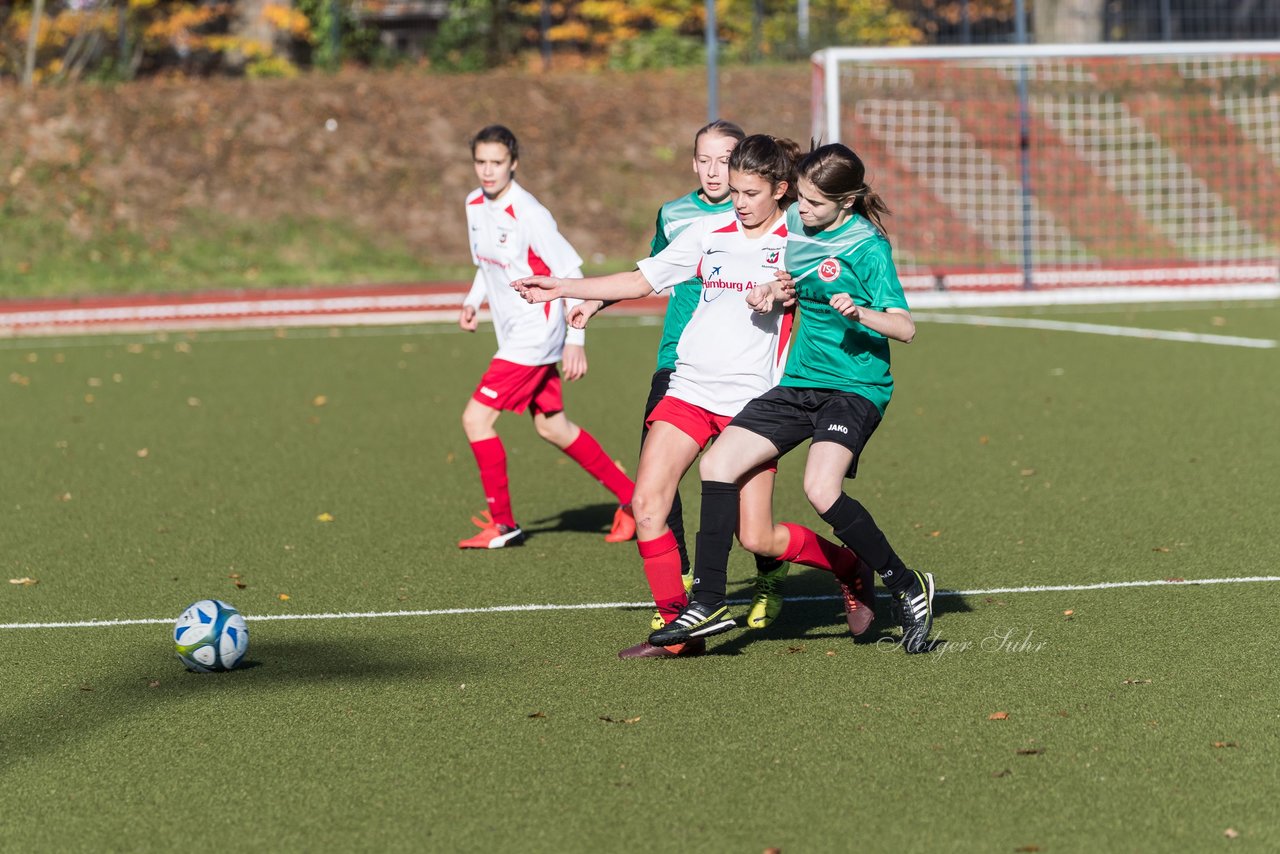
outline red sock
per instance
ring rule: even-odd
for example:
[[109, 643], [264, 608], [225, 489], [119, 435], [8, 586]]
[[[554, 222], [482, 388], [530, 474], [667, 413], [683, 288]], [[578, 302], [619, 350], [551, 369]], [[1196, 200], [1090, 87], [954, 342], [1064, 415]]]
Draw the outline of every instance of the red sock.
[[563, 451], [616, 496], [620, 504], [626, 504], [631, 502], [634, 489], [634, 482], [624, 474], [604, 451], [597, 441], [584, 429], [580, 429], [580, 435]]
[[789, 533], [790, 537], [785, 551], [780, 559], [786, 561], [817, 568], [830, 572], [843, 579], [849, 580], [856, 577], [855, 570], [856, 558], [853, 552], [824, 538], [806, 527], [790, 523], [782, 523]]
[[637, 542], [638, 550], [643, 561], [644, 571], [656, 605], [664, 621], [669, 623], [681, 612], [688, 602], [681, 575], [681, 564], [677, 540], [670, 530], [653, 540]]
[[478, 465], [482, 486], [492, 519], [495, 523], [512, 527], [516, 525], [512, 512], [509, 492], [505, 449], [499, 436], [470, 443]]

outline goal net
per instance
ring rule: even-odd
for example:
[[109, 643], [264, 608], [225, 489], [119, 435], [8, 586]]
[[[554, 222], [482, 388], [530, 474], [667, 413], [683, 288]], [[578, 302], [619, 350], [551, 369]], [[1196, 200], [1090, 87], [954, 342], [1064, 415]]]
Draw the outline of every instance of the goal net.
[[813, 134], [817, 140], [844, 142], [867, 163], [868, 179], [894, 213], [886, 222], [904, 285], [911, 289], [969, 290], [1166, 285], [1275, 285], [1280, 274], [1280, 42], [1194, 43], [827, 49], [813, 56]]

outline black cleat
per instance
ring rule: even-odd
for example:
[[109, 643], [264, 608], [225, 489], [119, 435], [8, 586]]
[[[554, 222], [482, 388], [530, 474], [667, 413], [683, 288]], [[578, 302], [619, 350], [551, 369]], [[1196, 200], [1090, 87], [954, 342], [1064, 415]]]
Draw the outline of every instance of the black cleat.
[[662, 628], [649, 634], [648, 642], [655, 646], [669, 646], [685, 643], [696, 638], [703, 638], [728, 631], [737, 626], [724, 603], [712, 606], [693, 601], [673, 621]]
[[902, 645], [908, 654], [927, 652], [929, 648], [928, 635], [931, 629], [933, 616], [932, 605], [935, 589], [933, 573], [911, 570], [914, 580], [905, 590], [891, 594], [892, 598], [894, 617], [902, 628]]

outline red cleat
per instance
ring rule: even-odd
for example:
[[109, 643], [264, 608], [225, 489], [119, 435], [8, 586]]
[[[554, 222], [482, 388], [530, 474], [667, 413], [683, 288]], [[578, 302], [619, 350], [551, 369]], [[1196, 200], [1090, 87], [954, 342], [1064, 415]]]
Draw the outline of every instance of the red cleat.
[[461, 540], [457, 545], [462, 549], [495, 549], [522, 545], [524, 541], [524, 532], [517, 526], [509, 526], [494, 523], [489, 512], [485, 510], [480, 517], [472, 516], [471, 521], [481, 528], [480, 532], [469, 538]]
[[644, 642], [620, 651], [617, 656], [621, 659], [650, 658], [670, 658], [699, 656], [705, 653], [706, 649], [705, 640], [698, 638], [685, 643], [671, 646], [657, 646]]
[[634, 539], [636, 534], [636, 524], [630, 503], [619, 506], [615, 513], [611, 530], [605, 537], [605, 542], [624, 542]]
[[868, 564], [857, 557], [856, 562], [856, 577], [851, 584], [840, 578], [840, 586], [845, 608], [847, 624], [852, 635], [856, 637], [866, 633], [874, 620], [874, 584], [875, 574]]

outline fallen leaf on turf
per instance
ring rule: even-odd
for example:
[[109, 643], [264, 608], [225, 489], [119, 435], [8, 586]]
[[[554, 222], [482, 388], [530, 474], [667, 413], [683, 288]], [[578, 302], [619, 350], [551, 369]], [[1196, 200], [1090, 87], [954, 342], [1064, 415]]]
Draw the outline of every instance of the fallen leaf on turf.
[[776, 847], [772, 848], [766, 848], [761, 854], [781, 854], [781, 849]]
[[609, 716], [599, 716], [601, 721], [613, 723], [633, 724], [641, 720], [640, 716], [629, 718], [616, 719]]
[[248, 585], [242, 581], [236, 580], [232, 582], [236, 588], [241, 590], [246, 589]]
[[1223, 835], [1227, 838], [1232, 839], [1237, 839], [1240, 835], [1239, 831], [1229, 827], [1230, 828], [1225, 829]]
[[17, 372], [13, 372], [9, 374], [9, 381], [14, 384], [26, 387], [30, 385], [30, 378]]
[[291, 597], [285, 593], [278, 594], [278, 599], [281, 601], [289, 601]]
[[142, 344], [138, 343], [131, 343], [126, 346], [126, 352], [133, 354], [138, 354], [142, 353], [144, 349]]
[[92, 692], [94, 689], [90, 686], [86, 684], [83, 684], [79, 686], [80, 691]]
[[837, 652], [834, 650], [829, 650], [824, 653], [828, 656], [836, 656]]
[[1019, 748], [1015, 751], [1017, 755], [1038, 755], [1044, 753], [1044, 748]]
[[1158, 547], [1153, 547], [1153, 551], [1161, 553], [1167, 553], [1171, 551], [1168, 547], [1156, 546]]
[[790, 654], [801, 653], [805, 651], [805, 645], [799, 645], [797, 646], [789, 646], [787, 649], [787, 653]]
[[136, 453], [137, 458], [147, 458], [149, 455], [149, 449], [145, 448], [140, 448]]
[[1212, 743], [1214, 748], [1233, 748], [1238, 747], [1238, 743], [1234, 742], [1216, 741]]
[[187, 398], [187, 405], [190, 407], [197, 407], [201, 406], [201, 400], [198, 398], [193, 396]]
[[940, 536], [942, 532], [940, 530], [936, 530], [931, 532], [930, 536], [935, 538]]
[[1032, 468], [1025, 468], [1020, 470], [1020, 475], [1024, 477], [1032, 476], [1036, 474], [1036, 469]]
[[1123, 684], [1129, 685], [1150, 684], [1152, 680], [1148, 679], [1125, 679]]
[[1063, 615], [1068, 617], [1073, 615], [1074, 611], [1070, 609], [1063, 611]]
[[150, 680], [148, 683], [148, 688], [157, 688], [161, 684], [159, 680]]
[[26, 577], [14, 578], [8, 580], [10, 584], [25, 586], [31, 586], [39, 583], [37, 579]]
[[327, 523], [334, 521], [334, 517], [328, 512], [323, 512], [316, 517], [316, 521]]
[[322, 407], [326, 405], [328, 401], [326, 395], [318, 395], [313, 398], [312, 405], [316, 407]]
[[979, 442], [981, 445], [985, 445], [989, 444], [989, 437], [985, 435], [979, 437]]
[[539, 711], [527, 715], [528, 718], [544, 718], [546, 717], [545, 713]]
[[994, 778], [1001, 778], [1006, 777], [1011, 775], [1012, 773], [1010, 769], [1004, 769], [997, 772], [992, 772], [991, 776]]
[[1210, 321], [1212, 326], [1219, 327], [1224, 327], [1227, 323], [1226, 318], [1219, 316], [1213, 316]]
[[989, 715], [987, 719], [993, 721], [1002, 720], [1006, 720], [1010, 717], [1007, 712], [999, 711], [1000, 712], [995, 712]]
[[239, 573], [232, 572], [228, 576], [228, 578], [235, 579], [239, 579], [243, 576]]

